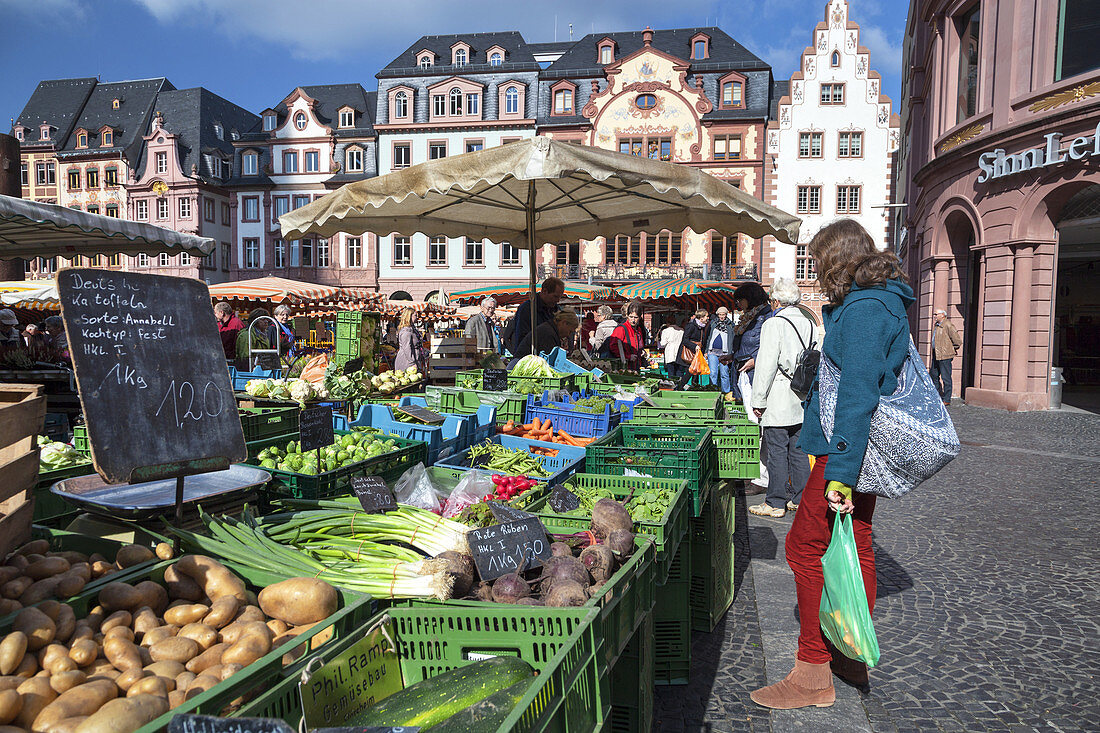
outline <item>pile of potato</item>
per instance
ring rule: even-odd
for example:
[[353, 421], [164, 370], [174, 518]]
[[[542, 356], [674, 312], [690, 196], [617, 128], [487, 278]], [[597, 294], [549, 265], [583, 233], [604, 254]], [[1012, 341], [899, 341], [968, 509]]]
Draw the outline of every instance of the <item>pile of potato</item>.
[[[100, 589], [97, 606], [79, 620], [69, 605], [51, 599], [18, 611], [11, 630], [0, 643], [0, 733], [129, 733], [214, 686], [336, 612], [340, 600], [333, 586], [313, 578], [295, 578], [269, 586], [256, 595], [246, 589], [244, 582], [216, 560], [202, 555], [184, 555], [165, 570], [163, 584], [149, 580], [134, 583], [110, 582]], [[331, 627], [314, 636], [310, 644], [295, 644], [282, 657], [287, 665], [331, 637]]]
[[[50, 552], [48, 540], [35, 540], [14, 551], [0, 567], [0, 617], [51, 598], [66, 599], [79, 594], [87, 583], [157, 557], [150, 548], [138, 545], [128, 545], [119, 550], [113, 564], [99, 554], [88, 556], [74, 551]], [[171, 558], [169, 545], [162, 544], [157, 551], [169, 553], [163, 559]]]

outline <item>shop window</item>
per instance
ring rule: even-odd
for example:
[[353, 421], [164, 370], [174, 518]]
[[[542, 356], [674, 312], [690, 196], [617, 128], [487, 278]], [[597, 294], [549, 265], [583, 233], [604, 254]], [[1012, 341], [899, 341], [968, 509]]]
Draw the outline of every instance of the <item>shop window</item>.
[[349, 267], [362, 267], [362, 249], [361, 238], [357, 237], [349, 237], [346, 241], [346, 251], [345, 264]]
[[840, 132], [838, 138], [838, 157], [843, 158], [858, 158], [862, 157], [862, 150], [863, 132]]
[[861, 186], [857, 185], [842, 185], [837, 187], [837, 214], [858, 214], [861, 210]]
[[407, 266], [411, 265], [411, 243], [409, 237], [403, 237], [395, 236], [393, 239], [393, 262], [394, 266]]
[[811, 213], [816, 214], [820, 213], [821, 186], [798, 186], [797, 191], [797, 213]]
[[799, 136], [799, 158], [819, 158], [823, 157], [823, 132], [801, 132]]
[[961, 122], [975, 114], [977, 110], [977, 97], [980, 36], [980, 3], [955, 18], [959, 41], [959, 53], [957, 112], [957, 122]]
[[812, 280], [816, 279], [816, 273], [813, 258], [809, 255], [808, 245], [796, 245], [795, 275], [797, 280]]
[[731, 134], [729, 135], [719, 135], [714, 138], [714, 160], [741, 160], [742, 137], [741, 134]]
[[820, 87], [820, 105], [844, 105], [845, 85], [842, 83], [823, 83]]
[[428, 265], [433, 266], [445, 266], [447, 263], [447, 238], [440, 236], [430, 238], [428, 250]]

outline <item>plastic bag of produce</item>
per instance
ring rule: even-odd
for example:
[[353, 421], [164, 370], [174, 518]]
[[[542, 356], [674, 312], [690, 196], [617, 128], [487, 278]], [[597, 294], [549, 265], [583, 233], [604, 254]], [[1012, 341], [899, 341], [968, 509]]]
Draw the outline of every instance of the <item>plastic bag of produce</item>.
[[395, 499], [398, 503], [429, 510], [438, 514], [443, 511], [443, 503], [438, 492], [428, 476], [424, 465], [419, 463], [403, 473], [394, 486]]
[[824, 583], [819, 610], [820, 625], [825, 635], [837, 649], [850, 658], [864, 662], [870, 667], [878, 663], [880, 652], [871, 617], [854, 537], [851, 515], [836, 514], [831, 541], [822, 558]]
[[466, 507], [480, 502], [485, 496], [493, 493], [495, 488], [490, 475], [483, 471], [472, 470], [465, 473], [448, 498], [443, 513], [444, 518], [451, 518], [456, 516]]

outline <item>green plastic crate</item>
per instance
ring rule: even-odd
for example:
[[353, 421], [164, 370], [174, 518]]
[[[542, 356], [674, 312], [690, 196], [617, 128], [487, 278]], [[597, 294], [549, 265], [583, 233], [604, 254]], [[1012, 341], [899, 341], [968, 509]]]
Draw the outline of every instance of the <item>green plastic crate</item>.
[[699, 424], [704, 425], [714, 425], [725, 417], [725, 408], [721, 394], [715, 393], [703, 399], [694, 397], [684, 398], [689, 393], [679, 392], [662, 393], [649, 396], [652, 405], [644, 401], [635, 406], [633, 421], [639, 424], [664, 425], [670, 424], [683, 425]]
[[692, 494], [692, 516], [699, 516], [717, 466], [717, 457], [711, 429], [706, 427], [665, 427], [639, 424], [631, 421], [620, 425], [607, 435], [588, 445], [586, 449], [585, 472], [612, 475], [623, 475], [626, 469], [654, 477], [687, 480]]
[[684, 541], [671, 564], [668, 579], [657, 588], [653, 617], [654, 629], [654, 677], [656, 685], [686, 685], [689, 681], [691, 662], [691, 611], [689, 603], [692, 543]]
[[37, 484], [33, 492], [34, 500], [33, 523], [51, 527], [60, 527], [68, 523], [80, 512], [79, 508], [49, 490], [55, 482], [65, 479], [95, 473], [94, 465], [89, 461], [64, 468], [47, 471], [39, 471]]
[[73, 439], [72, 444], [76, 450], [86, 456], [90, 456], [90, 449], [87, 436], [86, 426], [82, 425], [73, 426]]
[[[404, 682], [408, 686], [486, 655], [515, 655], [531, 664], [539, 673], [519, 703], [497, 731], [564, 733], [591, 733], [603, 729], [610, 710], [609, 695], [598, 674], [593, 623], [598, 613], [595, 609], [553, 609], [554, 614], [531, 614], [532, 609], [495, 605], [490, 609], [451, 606], [443, 607], [395, 607], [375, 616], [362, 628], [366, 629], [387, 616], [392, 622]], [[276, 685], [235, 712], [236, 716], [281, 718], [297, 728], [301, 715], [297, 679], [281, 679]], [[351, 638], [333, 645], [325, 654], [330, 657], [339, 654], [359, 639]]]
[[300, 409], [296, 407], [240, 407], [239, 412], [243, 432], [246, 443], [257, 441], [272, 437], [299, 432], [299, 423]]
[[[266, 469], [272, 476], [272, 480], [260, 491], [262, 498], [269, 501], [288, 496], [300, 499], [320, 499], [347, 493], [352, 478], [378, 475], [386, 478], [398, 471], [402, 472], [416, 463], [425, 463], [427, 456], [427, 443], [390, 436], [398, 449], [365, 461], [315, 475], [309, 475], [273, 469]], [[250, 457], [248, 464], [260, 465], [256, 459]], [[335, 431], [335, 435], [343, 435], [348, 431]]]
[[266, 448], [275, 446], [280, 447], [285, 447], [287, 443], [300, 440], [300, 432], [295, 432], [286, 435], [272, 436], [267, 438], [246, 443], [247, 455], [249, 460], [255, 459], [262, 450]]
[[[563, 482], [564, 487], [572, 490], [578, 487], [589, 489], [593, 488], [608, 492], [609, 498], [624, 499], [633, 493], [653, 489], [670, 489], [674, 491], [673, 500], [659, 523], [634, 522], [634, 532], [653, 536], [655, 545], [656, 581], [661, 584], [667, 576], [671, 562], [687, 532], [690, 511], [689, 504], [691, 493], [685, 480], [578, 473]], [[548, 488], [541, 491], [526, 509], [549, 521], [581, 531], [589, 529], [591, 518], [587, 516], [555, 513], [548, 505], [550, 492]]]
[[733, 598], [734, 553], [733, 542], [735, 504], [733, 483], [725, 480], [715, 486], [701, 515], [691, 520], [690, 534], [692, 549], [689, 600], [692, 630], [710, 633], [731, 605]]
[[715, 428], [714, 437], [718, 455], [718, 479], [754, 479], [760, 477], [759, 462], [760, 464], [761, 430], [759, 426], [750, 422], [746, 418], [745, 422], [729, 421], [720, 428]]
[[641, 623], [611, 672], [610, 679], [611, 708], [609, 724], [605, 729], [615, 733], [632, 733], [651, 730], [653, 720], [655, 672], [654, 645], [654, 615], [650, 612]]
[[476, 413], [480, 406], [489, 405], [496, 408], [495, 420], [498, 425], [502, 425], [510, 421], [522, 423], [526, 406], [526, 396], [478, 390], [454, 388], [444, 388], [428, 386], [425, 390], [425, 399], [430, 409], [438, 412], [467, 415]]

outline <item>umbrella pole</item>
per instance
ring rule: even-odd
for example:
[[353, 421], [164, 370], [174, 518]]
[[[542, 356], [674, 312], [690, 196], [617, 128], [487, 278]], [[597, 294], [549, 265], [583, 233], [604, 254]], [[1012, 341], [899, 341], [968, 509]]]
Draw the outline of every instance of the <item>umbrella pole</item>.
[[529, 292], [531, 331], [531, 354], [537, 354], [537, 347], [535, 341], [535, 332], [537, 320], [536, 268], [535, 207], [535, 180], [530, 180], [528, 190], [528, 198], [526, 210], [527, 223], [527, 235], [530, 253], [529, 260]]

